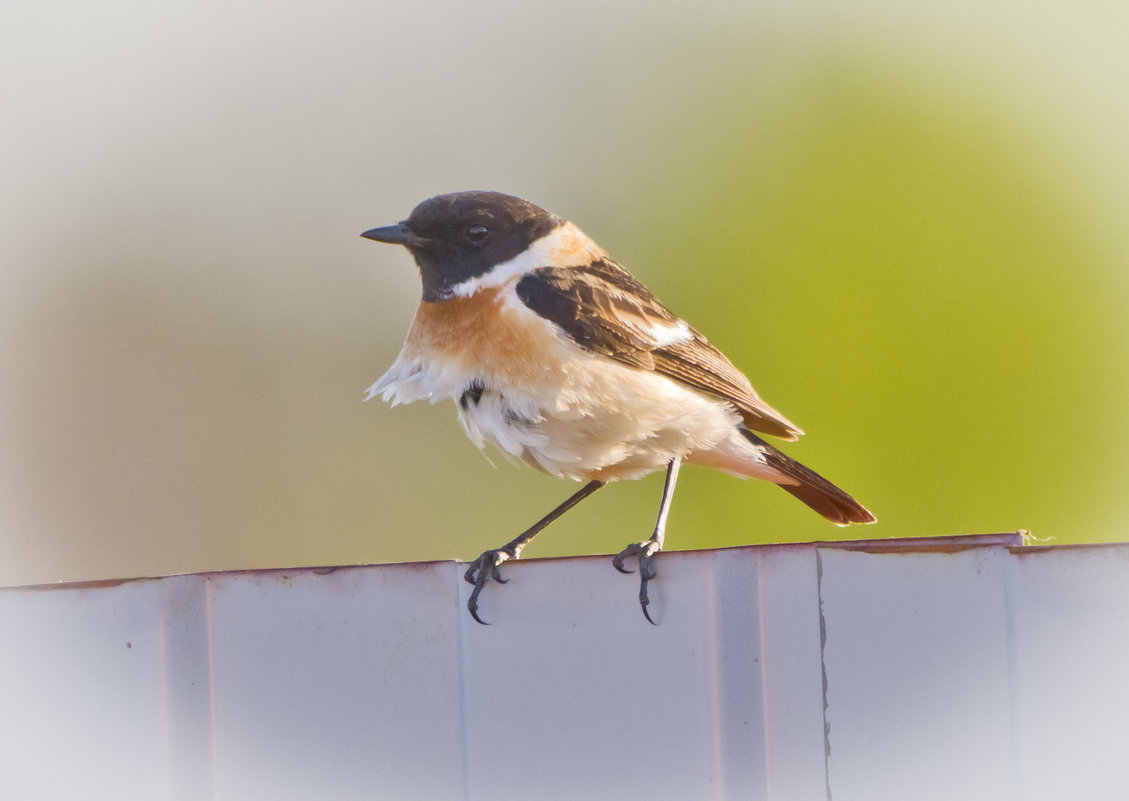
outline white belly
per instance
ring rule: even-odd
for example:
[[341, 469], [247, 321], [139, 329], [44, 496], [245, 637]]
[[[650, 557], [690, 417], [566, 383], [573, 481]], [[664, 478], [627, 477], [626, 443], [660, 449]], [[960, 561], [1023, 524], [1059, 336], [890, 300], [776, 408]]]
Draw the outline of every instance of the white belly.
[[571, 365], [561, 386], [534, 394], [518, 392], [512, 388], [483, 386], [482, 392], [459, 397], [459, 419], [471, 440], [480, 445], [487, 442], [505, 453], [521, 458], [549, 474], [577, 478], [636, 478], [666, 466], [673, 459], [697, 451], [709, 451], [736, 432], [739, 418], [727, 404], [713, 401], [653, 373], [586, 356]]

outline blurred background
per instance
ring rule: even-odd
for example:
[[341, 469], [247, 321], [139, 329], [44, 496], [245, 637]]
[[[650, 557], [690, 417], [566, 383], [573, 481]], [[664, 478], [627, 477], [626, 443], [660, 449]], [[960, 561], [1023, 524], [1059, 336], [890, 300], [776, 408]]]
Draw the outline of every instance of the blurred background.
[[[1129, 264], [1129, 12], [1112, 2], [894, 2], [573, 3], [544, 6], [513, 2], [172, 2], [47, 0], [6, 11], [0, 51], [0, 584], [17, 584], [223, 569], [473, 557], [513, 536], [577, 488], [492, 456], [496, 469], [461, 435], [451, 403], [390, 408], [361, 394], [393, 361], [419, 298], [418, 278], [406, 252], [359, 239], [361, 230], [401, 220], [420, 199], [456, 189], [495, 189], [523, 196], [574, 221], [741, 366], [764, 397], [809, 433], [786, 450], [850, 491], [880, 517], [877, 526], [838, 530], [776, 488], [694, 468], [683, 472], [666, 542], [671, 549], [838, 538], [963, 534], [1028, 529], [1048, 543], [1126, 539]], [[649, 534], [662, 487], [660, 475], [606, 489], [546, 531], [526, 555], [610, 552]]]

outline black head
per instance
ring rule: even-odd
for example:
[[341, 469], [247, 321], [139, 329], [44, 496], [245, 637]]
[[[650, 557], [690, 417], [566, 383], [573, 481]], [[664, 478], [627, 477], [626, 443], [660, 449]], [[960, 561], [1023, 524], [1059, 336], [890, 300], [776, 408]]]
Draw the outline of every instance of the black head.
[[419, 204], [406, 220], [394, 225], [367, 231], [361, 235], [375, 241], [405, 245], [412, 254], [421, 272], [424, 300], [435, 301], [450, 297], [452, 287], [469, 279], [489, 272], [492, 268], [517, 256], [531, 244], [561, 224], [562, 220], [537, 206], [517, 197], [495, 192], [470, 191], [436, 196]]

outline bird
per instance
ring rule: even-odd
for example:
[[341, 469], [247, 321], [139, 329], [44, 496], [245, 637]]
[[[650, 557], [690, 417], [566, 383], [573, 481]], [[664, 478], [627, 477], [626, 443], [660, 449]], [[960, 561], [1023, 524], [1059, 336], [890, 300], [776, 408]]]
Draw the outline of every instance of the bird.
[[489, 580], [504, 584], [500, 566], [519, 557], [525, 546], [544, 528], [610, 482], [666, 471], [656, 524], [649, 538], [630, 543], [611, 560], [618, 572], [636, 572], [626, 565], [636, 561], [640, 580], [638, 599], [646, 619], [653, 624], [647, 585], [657, 576], [656, 557], [663, 546], [668, 515], [681, 464], [690, 463], [775, 483], [836, 525], [876, 522], [873, 514], [837, 486], [768, 443], [761, 434], [793, 442], [803, 431], [759, 397], [744, 374], [700, 332], [678, 316], [573, 223], [519, 197], [492, 191], [466, 191], [437, 195], [418, 204], [404, 221], [362, 232], [364, 239], [406, 247], [419, 269], [422, 297], [397, 359], [367, 391], [366, 400], [378, 397], [391, 404], [453, 399], [463, 431], [480, 450], [488, 445], [549, 475], [586, 482], [577, 492], [512, 540], [470, 562], [463, 578], [474, 586], [466, 604], [472, 617], [481, 624], [480, 597]]

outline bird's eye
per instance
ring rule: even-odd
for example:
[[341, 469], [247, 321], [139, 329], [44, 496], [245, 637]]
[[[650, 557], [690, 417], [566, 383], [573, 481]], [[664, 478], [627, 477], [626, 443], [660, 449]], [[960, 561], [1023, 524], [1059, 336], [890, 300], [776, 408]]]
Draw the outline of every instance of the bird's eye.
[[478, 245], [485, 241], [489, 233], [488, 229], [485, 225], [479, 224], [475, 224], [468, 227], [465, 232], [467, 239], [473, 244]]

